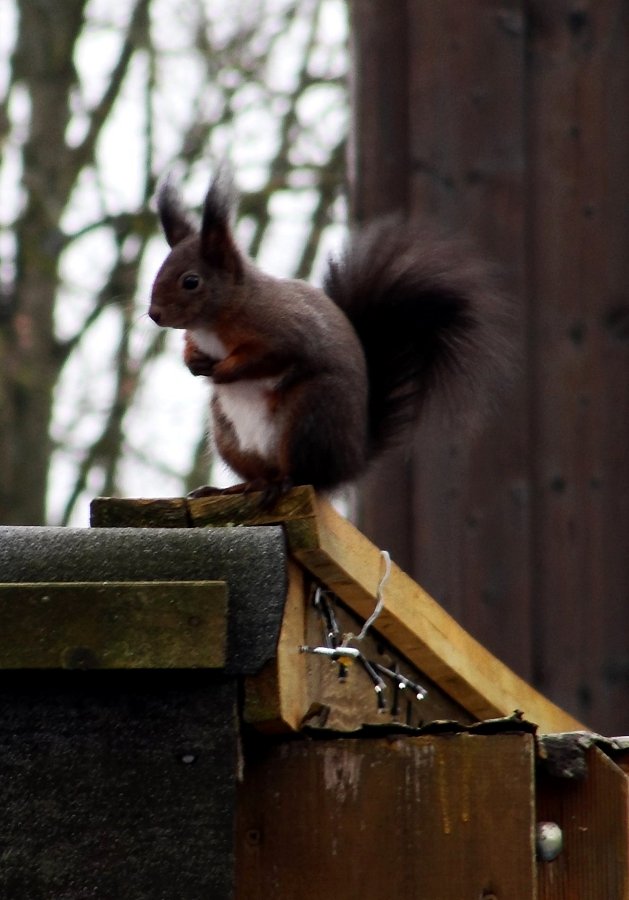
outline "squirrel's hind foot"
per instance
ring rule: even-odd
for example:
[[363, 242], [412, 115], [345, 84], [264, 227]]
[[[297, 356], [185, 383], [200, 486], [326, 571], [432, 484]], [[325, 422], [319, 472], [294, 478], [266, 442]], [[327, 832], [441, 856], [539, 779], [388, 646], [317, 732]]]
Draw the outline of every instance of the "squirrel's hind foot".
[[193, 490], [186, 495], [188, 499], [196, 499], [213, 496], [241, 494], [246, 495], [253, 493], [261, 493], [259, 505], [261, 509], [268, 510], [275, 506], [279, 499], [293, 487], [292, 481], [285, 477], [278, 477], [273, 479], [267, 479], [259, 478], [222, 488], [206, 485]]

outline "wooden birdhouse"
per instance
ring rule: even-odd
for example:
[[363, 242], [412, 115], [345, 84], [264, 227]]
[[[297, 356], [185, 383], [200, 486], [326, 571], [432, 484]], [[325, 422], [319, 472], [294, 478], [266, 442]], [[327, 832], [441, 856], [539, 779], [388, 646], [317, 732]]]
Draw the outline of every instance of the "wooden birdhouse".
[[186, 500], [95, 500], [90, 529], [5, 528], [0, 531], [0, 667], [2, 674], [0, 773], [2, 786], [0, 894], [9, 898], [249, 899], [267, 897], [306, 900], [338, 895], [365, 900], [489, 900], [521, 898], [629, 899], [627, 798], [628, 740], [601, 738], [539, 694], [467, 634], [436, 602], [310, 488], [290, 492], [271, 511], [261, 511], [256, 495]]

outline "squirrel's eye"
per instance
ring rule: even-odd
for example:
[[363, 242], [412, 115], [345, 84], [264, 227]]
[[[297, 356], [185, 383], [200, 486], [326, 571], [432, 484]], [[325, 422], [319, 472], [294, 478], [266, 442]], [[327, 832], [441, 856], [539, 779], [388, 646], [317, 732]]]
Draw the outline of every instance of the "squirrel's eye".
[[182, 287], [186, 290], [192, 290], [196, 289], [199, 285], [201, 280], [199, 276], [195, 273], [187, 273], [182, 276], [181, 281]]

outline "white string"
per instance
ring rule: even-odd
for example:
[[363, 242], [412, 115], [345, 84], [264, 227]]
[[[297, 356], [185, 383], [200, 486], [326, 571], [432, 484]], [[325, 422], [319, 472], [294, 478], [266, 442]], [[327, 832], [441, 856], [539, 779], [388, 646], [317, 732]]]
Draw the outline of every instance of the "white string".
[[379, 582], [376, 594], [376, 605], [372, 613], [363, 626], [359, 634], [356, 636], [351, 633], [344, 636], [342, 646], [346, 646], [351, 639], [359, 642], [363, 640], [371, 627], [380, 615], [384, 606], [384, 595], [383, 590], [391, 572], [391, 557], [387, 550], [382, 550], [381, 555], [385, 563], [385, 570]]

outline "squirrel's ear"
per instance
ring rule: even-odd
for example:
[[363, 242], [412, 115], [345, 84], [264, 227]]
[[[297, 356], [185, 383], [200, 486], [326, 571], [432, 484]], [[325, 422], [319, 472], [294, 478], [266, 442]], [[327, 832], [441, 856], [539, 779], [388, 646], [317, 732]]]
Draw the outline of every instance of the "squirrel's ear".
[[168, 178], [159, 189], [157, 197], [157, 206], [163, 230], [167, 241], [171, 248], [186, 238], [194, 234], [196, 229], [184, 211], [177, 192]]
[[200, 239], [200, 254], [210, 266], [227, 271], [238, 281], [242, 275], [242, 259], [233, 237], [231, 229], [231, 220], [233, 208], [235, 204], [233, 185], [229, 172], [222, 168], [217, 173], [211, 183], [204, 203]]

